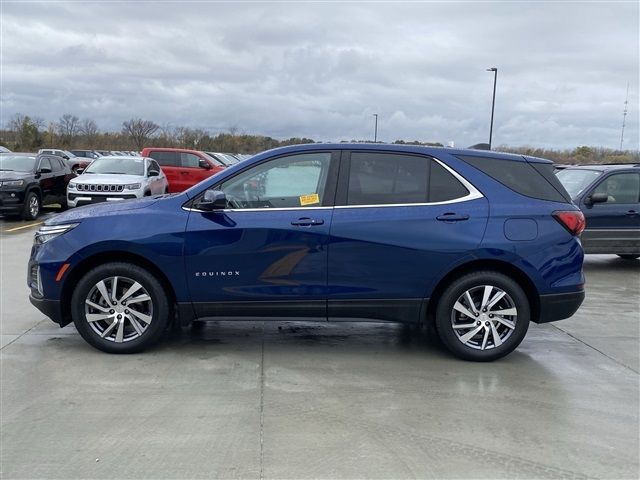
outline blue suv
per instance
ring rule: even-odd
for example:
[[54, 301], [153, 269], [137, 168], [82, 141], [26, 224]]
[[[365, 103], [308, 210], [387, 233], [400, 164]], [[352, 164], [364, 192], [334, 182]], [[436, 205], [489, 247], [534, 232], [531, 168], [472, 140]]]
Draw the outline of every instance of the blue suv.
[[36, 234], [28, 269], [31, 302], [61, 327], [72, 321], [85, 340], [100, 350], [115, 353], [139, 352], [157, 342], [172, 322], [183, 324], [200, 319], [291, 319], [325, 321], [386, 321], [433, 324], [445, 346], [454, 354], [468, 360], [489, 361], [513, 352], [525, 336], [529, 322], [548, 322], [572, 316], [584, 299], [583, 252], [579, 238], [585, 219], [553, 173], [552, 162], [540, 159], [482, 151], [367, 144], [313, 144], [274, 149], [237, 164], [181, 193], [84, 207], [50, 218]]

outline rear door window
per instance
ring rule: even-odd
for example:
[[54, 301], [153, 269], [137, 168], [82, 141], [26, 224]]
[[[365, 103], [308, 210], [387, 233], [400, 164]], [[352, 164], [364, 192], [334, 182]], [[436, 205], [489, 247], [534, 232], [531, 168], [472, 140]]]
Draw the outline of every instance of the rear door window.
[[178, 152], [160, 151], [153, 151], [148, 155], [154, 159], [162, 166], [172, 166], [179, 167], [181, 163], [180, 160], [180, 155]]
[[435, 160], [425, 156], [390, 153], [352, 152], [349, 162], [349, 178], [346, 199], [346, 205], [388, 205], [434, 203], [453, 200], [465, 197], [469, 194], [468, 189], [445, 168]]

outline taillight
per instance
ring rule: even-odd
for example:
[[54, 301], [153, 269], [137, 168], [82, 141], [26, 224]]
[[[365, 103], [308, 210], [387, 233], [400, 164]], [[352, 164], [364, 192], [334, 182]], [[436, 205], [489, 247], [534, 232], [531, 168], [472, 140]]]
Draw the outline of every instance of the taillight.
[[574, 236], [577, 236], [581, 234], [585, 228], [586, 225], [585, 218], [582, 212], [578, 210], [574, 211], [557, 211], [553, 212], [553, 217]]

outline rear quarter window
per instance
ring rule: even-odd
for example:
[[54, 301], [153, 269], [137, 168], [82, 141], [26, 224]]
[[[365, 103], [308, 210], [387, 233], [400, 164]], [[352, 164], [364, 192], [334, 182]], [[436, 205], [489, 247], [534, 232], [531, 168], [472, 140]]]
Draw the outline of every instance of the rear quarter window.
[[557, 202], [571, 202], [570, 196], [555, 177], [553, 173], [553, 165], [544, 163], [511, 160], [488, 157], [479, 157], [462, 155], [457, 157], [471, 165], [515, 192], [532, 198]]

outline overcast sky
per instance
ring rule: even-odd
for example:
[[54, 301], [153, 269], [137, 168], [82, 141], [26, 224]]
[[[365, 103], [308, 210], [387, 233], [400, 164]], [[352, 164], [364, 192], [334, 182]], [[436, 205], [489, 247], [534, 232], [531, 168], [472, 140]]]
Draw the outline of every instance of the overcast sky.
[[626, 87], [630, 83], [628, 112], [624, 147], [639, 148], [639, 2], [627, 2], [239, 2], [12, 2], [2, 1], [2, 82], [1, 89], [2, 123], [17, 112], [54, 121], [65, 113], [94, 119], [101, 130], [120, 130], [122, 121], [137, 116], [164, 125], [200, 127], [215, 133], [235, 127], [241, 132], [284, 138], [295, 136], [327, 141], [373, 138], [374, 112], [379, 114], [379, 140], [455, 141], [457, 147], [488, 141], [493, 77], [486, 67], [499, 67], [493, 145], [571, 148], [580, 145], [619, 147]]

